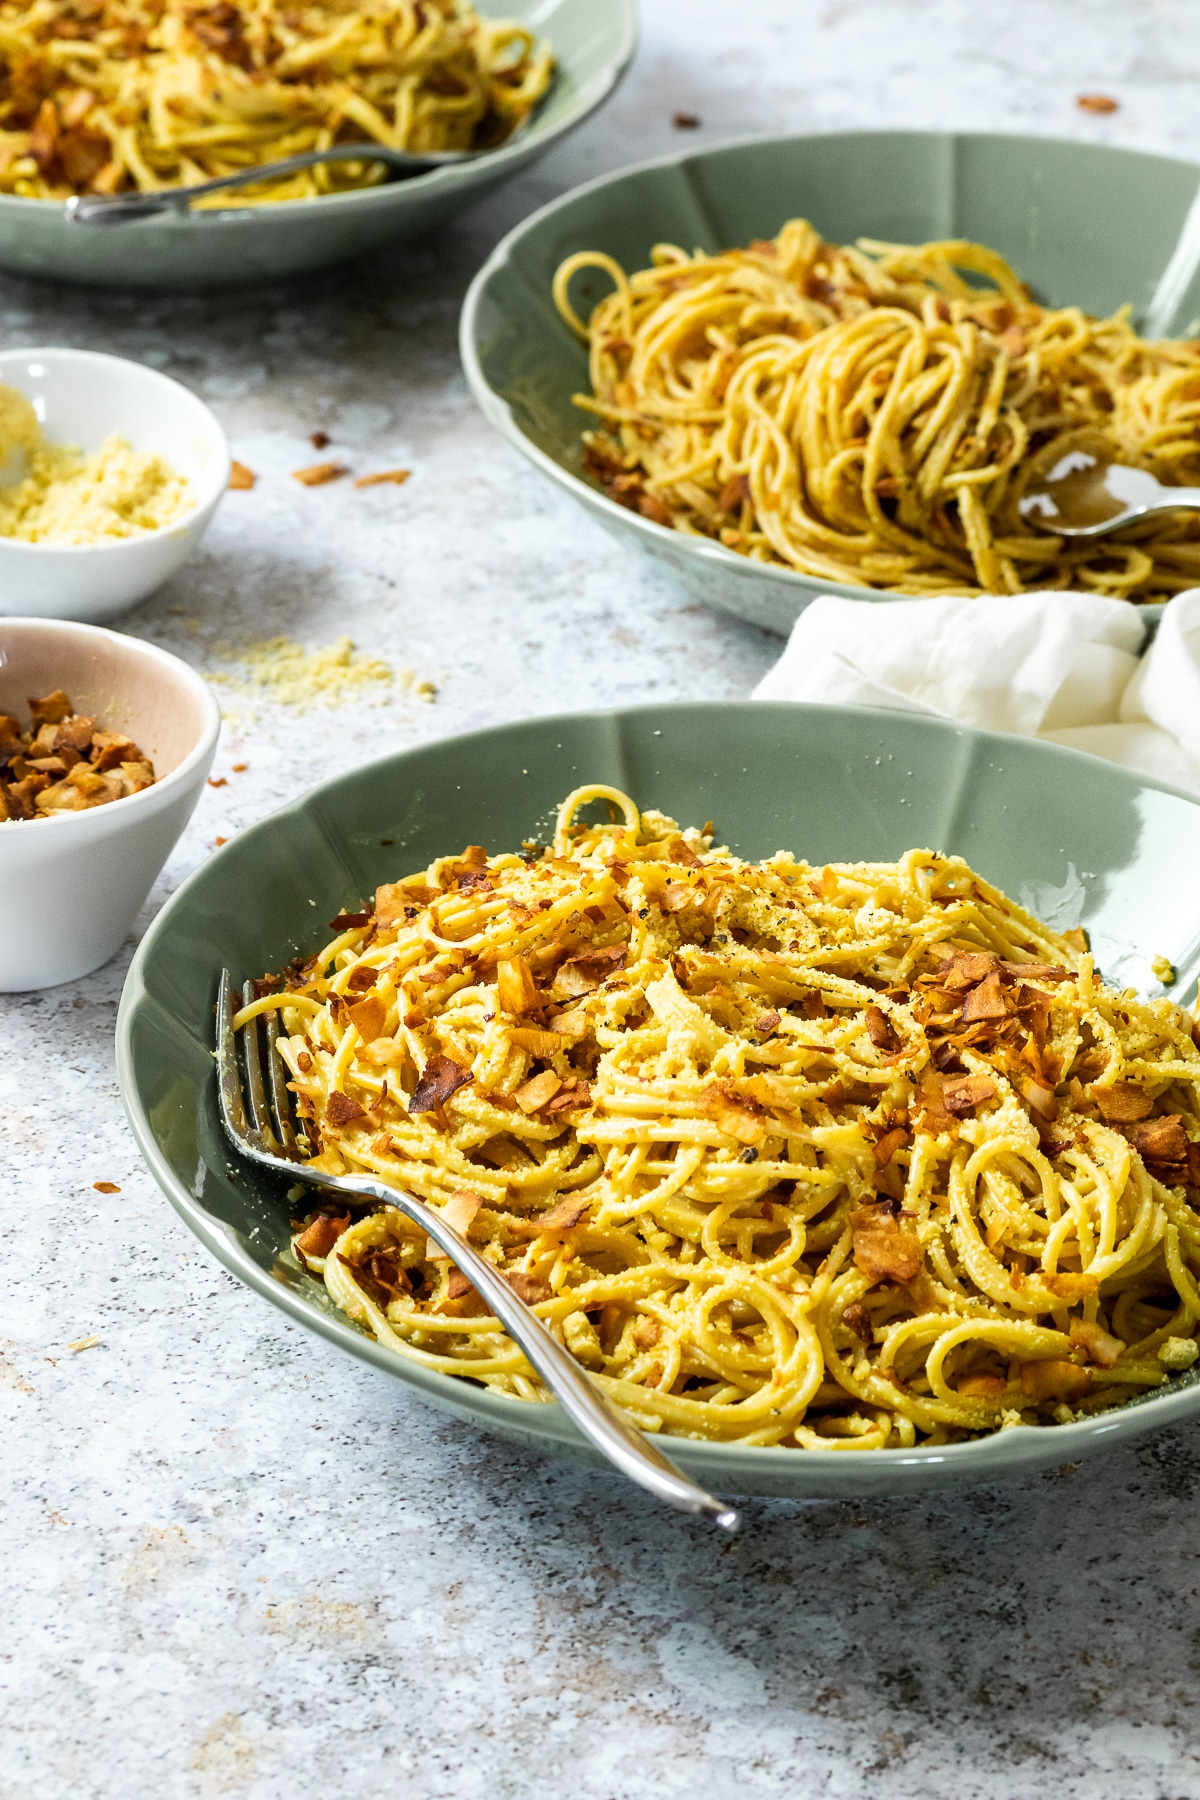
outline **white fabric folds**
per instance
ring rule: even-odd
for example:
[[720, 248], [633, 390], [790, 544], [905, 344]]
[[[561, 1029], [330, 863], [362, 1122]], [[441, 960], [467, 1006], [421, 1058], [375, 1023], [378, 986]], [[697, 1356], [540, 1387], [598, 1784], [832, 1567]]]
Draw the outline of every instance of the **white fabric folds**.
[[755, 690], [755, 698], [844, 704], [930, 714], [990, 729], [1046, 739], [1110, 759], [1200, 795], [1200, 588], [1179, 594], [1167, 605], [1155, 640], [1139, 662], [1145, 621], [1130, 603], [1080, 593], [1042, 592], [1013, 597], [919, 599], [880, 603], [821, 596], [798, 618], [783, 655]]

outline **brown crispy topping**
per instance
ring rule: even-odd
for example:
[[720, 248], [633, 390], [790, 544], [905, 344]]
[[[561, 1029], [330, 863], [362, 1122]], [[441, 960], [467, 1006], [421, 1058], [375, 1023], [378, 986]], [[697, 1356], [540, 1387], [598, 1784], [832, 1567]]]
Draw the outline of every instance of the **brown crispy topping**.
[[536, 1058], [547, 1059], [553, 1056], [562, 1046], [566, 1039], [556, 1030], [547, 1030], [529, 1027], [516, 1027], [509, 1030], [508, 1034], [509, 1040], [514, 1046], [523, 1049]]
[[122, 1191], [120, 1186], [110, 1181], [99, 1180], [92, 1183], [95, 1190], [104, 1194], [116, 1194]]
[[351, 929], [364, 927], [371, 922], [372, 914], [367, 911], [353, 912], [341, 911], [329, 923], [329, 928], [340, 933]]
[[445, 1055], [435, 1055], [429, 1059], [410, 1099], [408, 1109], [412, 1114], [430, 1111], [443, 1104], [462, 1086], [471, 1081], [471, 1071]]
[[1080, 110], [1101, 115], [1110, 114], [1119, 109], [1119, 103], [1114, 97], [1100, 93], [1085, 93], [1077, 96], [1076, 105]]
[[996, 970], [1000, 966], [997, 957], [989, 952], [956, 952], [939, 966], [937, 977], [940, 985], [953, 991], [960, 991], [974, 986]]
[[[460, 1237], [467, 1237], [471, 1225], [483, 1202], [483, 1196], [471, 1190], [462, 1189], [454, 1191], [440, 1208], [440, 1216]], [[428, 1242], [428, 1256], [430, 1260], [446, 1259], [451, 1254], [438, 1246], [431, 1237]]]
[[1148, 1165], [1181, 1164], [1186, 1166], [1188, 1162], [1189, 1142], [1180, 1115], [1168, 1115], [1128, 1126], [1125, 1132], [1126, 1137]]
[[331, 461], [293, 471], [293, 478], [308, 487], [323, 485], [337, 480], [349, 473], [347, 465]]
[[903, 1230], [888, 1201], [858, 1207], [850, 1216], [853, 1261], [872, 1284], [886, 1279], [905, 1286], [914, 1280], [921, 1270], [922, 1256], [920, 1243], [915, 1233]]
[[725, 1133], [748, 1145], [757, 1144], [764, 1135], [766, 1124], [763, 1106], [756, 1100], [737, 1093], [729, 1080], [724, 1078], [708, 1084], [702, 1091], [700, 1098], [703, 1109]]
[[552, 1208], [532, 1221], [540, 1231], [556, 1233], [569, 1231], [577, 1225], [587, 1212], [589, 1203], [574, 1196], [565, 1196]]
[[357, 1029], [362, 1044], [368, 1044], [381, 1036], [387, 1011], [387, 1004], [382, 997], [374, 995], [347, 1007], [346, 1016]]
[[1062, 1360], [1043, 1360], [1023, 1363], [1020, 1367], [1020, 1382], [1022, 1395], [1038, 1402], [1069, 1402], [1080, 1399], [1091, 1390], [1093, 1378], [1090, 1370], [1074, 1363]]
[[61, 688], [46, 696], [29, 699], [32, 727], [22, 733], [14, 715], [0, 715], [0, 820], [17, 821], [89, 809], [142, 791], [156, 781], [154, 770], [133, 740], [120, 733], [102, 731], [95, 717], [73, 713], [69, 697]]
[[865, 1009], [865, 1021], [869, 1038], [874, 1047], [893, 1053], [900, 1047], [900, 1042], [890, 1021], [881, 1008], [872, 1004]]
[[1059, 965], [1002, 961], [999, 966], [1005, 974], [1015, 979], [1026, 981], [1037, 980], [1058, 981], [1071, 979], [1073, 972]]
[[350, 1223], [350, 1213], [334, 1219], [323, 1214], [317, 1216], [295, 1240], [295, 1247], [303, 1256], [321, 1260], [327, 1256]]
[[396, 468], [394, 469], [371, 473], [356, 479], [355, 484], [356, 488], [367, 488], [382, 484], [402, 485], [411, 477], [411, 470]]
[[842, 1321], [860, 1340], [865, 1345], [869, 1347], [873, 1342], [873, 1327], [870, 1314], [860, 1300], [847, 1305], [842, 1314]]
[[231, 490], [249, 490], [255, 487], [257, 476], [247, 465], [235, 459], [231, 463], [230, 475], [228, 485]]
[[1107, 1086], [1094, 1085], [1088, 1090], [1104, 1120], [1110, 1123], [1129, 1123], [1147, 1118], [1153, 1110], [1153, 1098], [1134, 1082], [1119, 1081]]
[[908, 1139], [908, 1132], [903, 1126], [897, 1126], [887, 1131], [876, 1143], [874, 1153], [877, 1165], [881, 1168], [888, 1166], [898, 1150], [904, 1146]]
[[572, 1083], [565, 1084], [560, 1090], [542, 1109], [543, 1113], [552, 1116], [558, 1113], [582, 1109], [590, 1104], [591, 1095], [589, 1082], [582, 1080], [577, 1080]]
[[363, 1107], [352, 1098], [341, 1091], [336, 1089], [328, 1095], [325, 1112], [326, 1121], [335, 1128], [340, 1128], [366, 1116]]
[[1085, 1272], [1058, 1271], [1040, 1276], [1041, 1284], [1068, 1304], [1073, 1304], [1098, 1292], [1099, 1284], [1096, 1277]]
[[557, 1094], [562, 1086], [562, 1080], [551, 1070], [545, 1070], [517, 1088], [513, 1096], [521, 1110], [527, 1114], [531, 1114], [537, 1111]]
[[1116, 1364], [1126, 1346], [1125, 1341], [1109, 1333], [1097, 1323], [1080, 1320], [1072, 1320], [1070, 1328], [1070, 1340], [1073, 1347], [1080, 1349], [1086, 1354], [1090, 1362], [1101, 1368], [1110, 1369]]
[[917, 1086], [916, 1102], [921, 1111], [921, 1124], [926, 1131], [936, 1135], [956, 1129], [957, 1121], [946, 1105], [944, 1094], [944, 1078], [936, 1069], [927, 1066], [921, 1073]]
[[968, 991], [962, 1007], [961, 1018], [964, 1024], [1002, 1020], [1008, 1015], [1009, 1007], [1001, 982], [1001, 975], [997, 966], [988, 975]]
[[505, 1278], [519, 1298], [528, 1306], [534, 1306], [550, 1298], [553, 1293], [549, 1283], [543, 1279], [520, 1271], [505, 1272]]
[[628, 957], [628, 947], [624, 944], [615, 944], [604, 948], [586, 951], [569, 958], [556, 971], [550, 992], [559, 998], [574, 998], [590, 992], [600, 985], [612, 974], [624, 967]]
[[520, 954], [512, 958], [499, 961], [497, 965], [496, 978], [498, 1004], [503, 1010], [513, 1016], [520, 1017], [536, 1010], [539, 1003], [538, 993], [527, 960]]

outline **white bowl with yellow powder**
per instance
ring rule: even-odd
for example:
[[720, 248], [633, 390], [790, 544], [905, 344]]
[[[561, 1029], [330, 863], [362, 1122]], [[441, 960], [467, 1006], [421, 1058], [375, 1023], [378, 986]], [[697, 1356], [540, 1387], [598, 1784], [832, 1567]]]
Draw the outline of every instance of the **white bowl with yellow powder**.
[[225, 433], [210, 410], [183, 385], [138, 363], [100, 353], [60, 348], [40, 348], [0, 353], [0, 614], [54, 617], [97, 622], [117, 616], [160, 587], [184, 561], [203, 534], [228, 483], [230, 463]]

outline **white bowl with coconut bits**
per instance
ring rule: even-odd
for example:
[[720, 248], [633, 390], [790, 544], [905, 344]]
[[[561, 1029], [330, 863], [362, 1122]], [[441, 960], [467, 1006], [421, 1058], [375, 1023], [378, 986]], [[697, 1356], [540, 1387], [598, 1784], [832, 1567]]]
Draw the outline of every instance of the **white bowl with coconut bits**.
[[175, 572], [198, 542], [229, 482], [230, 462], [225, 433], [209, 409], [183, 385], [141, 364], [96, 352], [45, 348], [0, 353], [0, 614], [52, 617], [98, 622], [115, 617], [157, 589]]

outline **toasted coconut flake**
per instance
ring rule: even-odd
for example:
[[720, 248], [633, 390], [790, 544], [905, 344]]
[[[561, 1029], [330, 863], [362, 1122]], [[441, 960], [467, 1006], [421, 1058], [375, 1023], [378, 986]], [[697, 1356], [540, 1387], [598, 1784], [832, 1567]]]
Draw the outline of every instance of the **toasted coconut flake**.
[[528, 1306], [534, 1306], [551, 1298], [552, 1290], [549, 1283], [543, 1279], [520, 1271], [505, 1272], [505, 1278], [519, 1298]]
[[943, 1081], [943, 1097], [945, 1110], [957, 1118], [964, 1118], [972, 1115], [978, 1107], [996, 1098], [997, 1092], [995, 1085], [987, 1076], [980, 1074]]
[[363, 1043], [369, 1043], [380, 1037], [387, 1014], [387, 1004], [381, 996], [372, 995], [346, 1008], [346, 1016], [351, 1024], [355, 1026]]
[[367, 488], [382, 484], [392, 483], [398, 486], [404, 484], [411, 476], [411, 470], [398, 468], [371, 473], [356, 479], [355, 484], [356, 488]]
[[1048, 1359], [1023, 1363], [1020, 1367], [1020, 1382], [1022, 1394], [1028, 1398], [1040, 1402], [1070, 1403], [1083, 1397], [1091, 1390], [1093, 1379], [1090, 1369], [1065, 1360]]
[[561, 1079], [551, 1070], [545, 1070], [525, 1083], [515, 1091], [514, 1096], [520, 1109], [528, 1115], [536, 1112], [556, 1095], [563, 1085]]
[[899, 1048], [900, 1042], [890, 1021], [881, 1008], [872, 1004], [865, 1008], [865, 1022], [869, 1038], [874, 1047], [891, 1052]]
[[[483, 1195], [464, 1189], [454, 1191], [439, 1210], [441, 1218], [456, 1232], [465, 1239], [468, 1235], [470, 1226], [483, 1203]], [[427, 1259], [432, 1260], [450, 1260], [450, 1254], [429, 1238], [427, 1242]]]
[[542, 1232], [560, 1233], [573, 1229], [587, 1213], [589, 1203], [574, 1196], [568, 1195], [559, 1200], [555, 1206], [531, 1222]]
[[329, 1095], [326, 1103], [325, 1116], [327, 1123], [336, 1128], [341, 1128], [366, 1116], [364, 1109], [356, 1100], [336, 1088]]
[[304, 1258], [323, 1259], [329, 1255], [337, 1241], [350, 1224], [351, 1215], [347, 1213], [339, 1217], [330, 1217], [323, 1214], [316, 1217], [294, 1240], [296, 1250]]
[[497, 999], [501, 1008], [512, 1016], [521, 1017], [537, 1009], [539, 1002], [538, 993], [527, 961], [524, 956], [518, 955], [510, 959], [498, 961], [496, 975]]
[[874, 1332], [870, 1314], [867, 1309], [859, 1300], [847, 1306], [842, 1312], [842, 1321], [865, 1346], [869, 1347], [873, 1344]]
[[561, 1048], [566, 1040], [558, 1030], [546, 1030], [528, 1027], [518, 1027], [509, 1029], [508, 1036], [509, 1040], [513, 1045], [526, 1051], [531, 1055], [540, 1059], [547, 1059], [555, 1054]]
[[1106, 1086], [1094, 1084], [1088, 1090], [1103, 1119], [1110, 1123], [1128, 1123], [1146, 1119], [1153, 1110], [1154, 1100], [1143, 1088], [1132, 1082], [1118, 1081]]
[[908, 1130], [902, 1126], [895, 1126], [886, 1132], [875, 1144], [874, 1155], [878, 1167], [883, 1168], [890, 1164], [898, 1150], [908, 1142]]
[[952, 991], [961, 991], [973, 987], [999, 968], [999, 959], [991, 952], [960, 952], [955, 953], [939, 965], [937, 976], [940, 985]]
[[1070, 1340], [1073, 1347], [1083, 1350], [1090, 1362], [1101, 1368], [1109, 1369], [1115, 1366], [1126, 1346], [1125, 1341], [1113, 1335], [1096, 1323], [1083, 1320], [1072, 1320], [1070, 1327]]
[[245, 464], [237, 460], [232, 460], [228, 487], [233, 490], [250, 490], [254, 488], [257, 478], [254, 472]]
[[328, 461], [293, 471], [293, 478], [307, 487], [314, 487], [335, 481], [349, 473], [348, 466], [334, 461]]
[[[1059, 1271], [1041, 1275], [1040, 1283], [1070, 1306], [1098, 1292], [1099, 1283], [1096, 1277], [1086, 1272]], [[1006, 1226], [1012, 1222], [1005, 1220]]]
[[961, 1019], [964, 1024], [999, 1021], [1007, 1017], [1009, 1010], [998, 967], [994, 967], [988, 975], [968, 992], [962, 1008]]
[[1187, 1158], [1189, 1143], [1180, 1115], [1174, 1114], [1157, 1118], [1145, 1123], [1131, 1125], [1126, 1135], [1144, 1157], [1158, 1161], [1183, 1161]]
[[920, 1241], [915, 1233], [903, 1229], [888, 1204], [884, 1203], [857, 1208], [850, 1216], [853, 1261], [873, 1285], [886, 1279], [905, 1286], [914, 1280], [921, 1270], [922, 1256]]
[[762, 1106], [756, 1100], [737, 1093], [728, 1080], [722, 1079], [706, 1085], [700, 1097], [704, 1110], [724, 1132], [747, 1145], [757, 1144], [765, 1134], [766, 1123]]
[[956, 1392], [962, 1397], [993, 1401], [998, 1399], [1006, 1393], [1007, 1383], [1002, 1377], [985, 1373], [967, 1374], [956, 1383]]
[[409, 1101], [408, 1111], [412, 1114], [431, 1111], [442, 1105], [462, 1086], [471, 1081], [471, 1071], [443, 1054], [430, 1057]]

